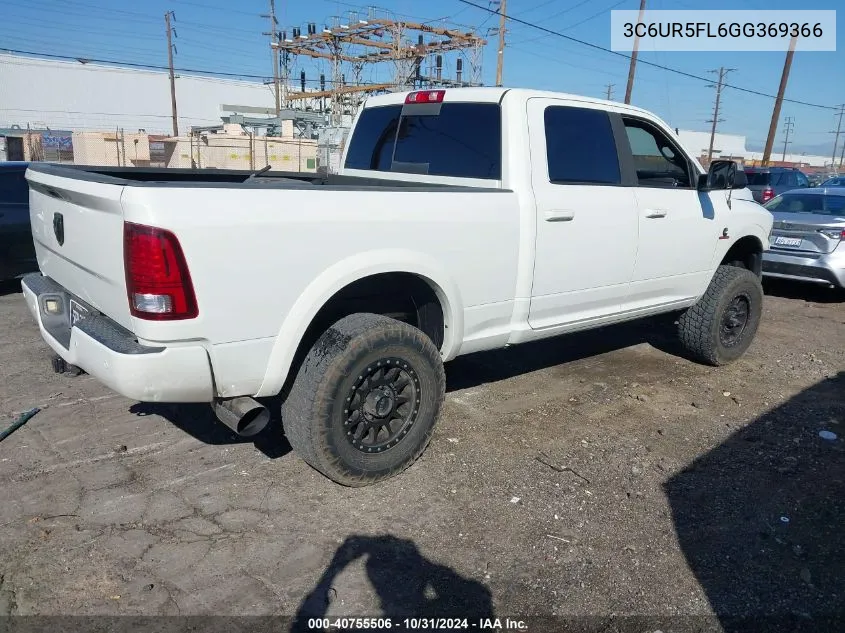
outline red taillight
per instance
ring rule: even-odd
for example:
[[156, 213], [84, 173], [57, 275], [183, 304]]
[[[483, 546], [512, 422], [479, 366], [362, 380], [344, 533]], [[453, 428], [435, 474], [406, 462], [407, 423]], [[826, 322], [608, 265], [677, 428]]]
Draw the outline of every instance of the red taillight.
[[151, 320], [174, 320], [195, 318], [198, 314], [198, 308], [188, 268], [180, 245], [175, 235], [169, 231], [154, 227], [124, 222], [124, 259], [127, 290], [131, 314], [136, 317]]
[[405, 104], [442, 103], [445, 95], [445, 90], [429, 90], [425, 91], [413, 92], [406, 95]]
[[762, 193], [762, 202], [767, 202], [772, 199], [774, 198], [774, 192], [771, 188], [767, 187]]

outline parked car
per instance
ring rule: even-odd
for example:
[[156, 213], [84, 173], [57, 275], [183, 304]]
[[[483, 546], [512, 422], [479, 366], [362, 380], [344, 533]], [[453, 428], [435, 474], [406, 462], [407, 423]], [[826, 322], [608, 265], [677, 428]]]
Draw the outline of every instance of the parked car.
[[429, 442], [444, 399], [444, 362], [463, 355], [657, 314], [676, 314], [681, 343], [691, 356], [715, 366], [742, 356], [758, 329], [763, 298], [759, 274], [773, 216], [741, 193], [746, 180], [733, 161], [714, 161], [707, 173], [664, 121], [640, 108], [571, 95], [499, 88], [466, 88], [389, 94], [370, 98], [356, 117], [339, 175], [32, 166], [27, 174], [32, 190], [31, 218], [41, 273], [23, 279], [24, 296], [45, 340], [58, 355], [127, 397], [144, 401], [212, 403], [221, 421], [243, 436], [259, 432], [270, 417], [260, 399], [281, 394], [284, 430], [295, 451], [320, 472], [345, 485], [364, 485], [398, 473], [414, 461]]
[[755, 200], [762, 204], [767, 202], [779, 194], [792, 189], [810, 187], [809, 179], [797, 168], [772, 167], [760, 168], [745, 168], [748, 186]]
[[774, 221], [770, 243], [771, 249], [763, 255], [763, 275], [816, 283], [838, 288], [845, 288], [845, 188], [819, 188], [785, 192], [764, 205], [773, 215]]
[[824, 181], [819, 185], [822, 187], [845, 187], [845, 176], [840, 176], [838, 177], [834, 177]]
[[807, 175], [808, 180], [811, 187], [816, 187], [820, 185], [827, 178], [824, 174], [812, 173]]
[[30, 224], [29, 209], [29, 188], [25, 176], [28, 163], [22, 162], [1, 161], [0, 166], [0, 282], [12, 279], [26, 273], [38, 270]]

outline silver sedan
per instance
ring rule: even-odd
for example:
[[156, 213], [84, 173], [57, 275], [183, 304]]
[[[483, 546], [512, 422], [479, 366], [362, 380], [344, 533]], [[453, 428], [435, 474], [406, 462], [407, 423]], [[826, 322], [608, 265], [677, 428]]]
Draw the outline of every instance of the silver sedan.
[[764, 205], [774, 216], [773, 229], [770, 238], [770, 250], [763, 252], [763, 275], [768, 276], [816, 283], [838, 288], [845, 288], [845, 187], [818, 188], [790, 190], [776, 197]]

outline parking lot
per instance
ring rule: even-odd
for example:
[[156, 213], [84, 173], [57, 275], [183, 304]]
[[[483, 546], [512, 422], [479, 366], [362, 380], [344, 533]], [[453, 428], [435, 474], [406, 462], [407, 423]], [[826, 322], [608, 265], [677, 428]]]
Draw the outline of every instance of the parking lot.
[[[242, 440], [215, 421], [208, 407], [140, 404], [118, 397], [90, 378], [52, 374], [47, 351], [14, 284], [5, 286], [0, 302], [0, 397], [4, 428], [22, 411], [38, 406], [43, 410], [0, 445], [0, 614], [75, 614], [494, 615], [498, 616], [631, 614], [748, 616], [752, 614], [818, 616], [845, 613], [845, 298], [824, 288], [768, 283], [763, 323], [749, 354], [728, 368], [700, 367], [676, 354], [671, 322], [651, 320], [464, 358], [447, 365], [447, 404], [431, 446], [406, 473], [371, 488], [349, 489], [333, 484], [291, 453], [277, 421], [255, 441]], [[837, 434], [834, 441], [819, 437], [823, 429]]]

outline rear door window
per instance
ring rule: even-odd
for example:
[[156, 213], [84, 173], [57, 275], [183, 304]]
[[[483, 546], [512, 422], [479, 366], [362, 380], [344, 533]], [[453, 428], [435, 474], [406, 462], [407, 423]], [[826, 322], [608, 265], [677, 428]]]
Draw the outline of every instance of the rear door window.
[[353, 134], [345, 165], [346, 169], [364, 169], [445, 176], [496, 180], [501, 178], [501, 113], [499, 105], [494, 103], [444, 103], [435, 114], [417, 113], [401, 116], [402, 106], [388, 106], [365, 109]]
[[546, 147], [549, 181], [554, 184], [619, 184], [621, 180], [618, 156], [610, 121], [607, 113], [600, 110], [560, 106], [547, 107], [544, 114]]

